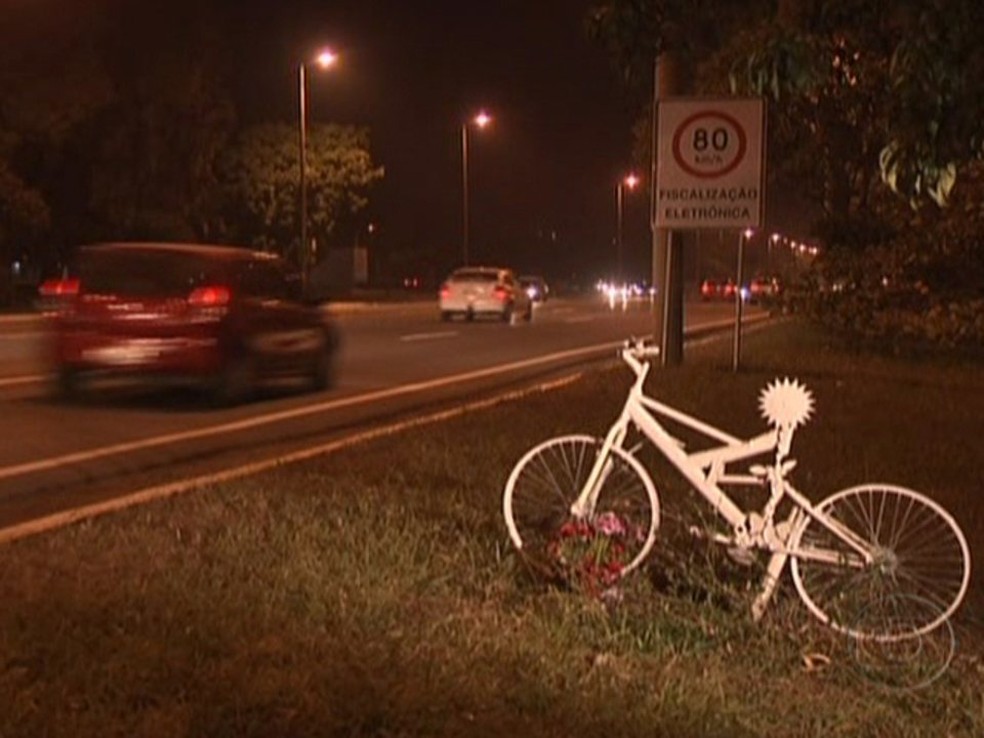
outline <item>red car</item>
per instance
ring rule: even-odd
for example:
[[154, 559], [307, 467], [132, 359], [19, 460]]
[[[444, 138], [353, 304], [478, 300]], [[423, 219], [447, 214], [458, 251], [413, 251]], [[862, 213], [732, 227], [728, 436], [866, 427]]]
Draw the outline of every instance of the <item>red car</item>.
[[725, 280], [705, 279], [702, 283], [700, 289], [700, 296], [703, 301], [728, 300], [734, 300], [736, 295], [736, 287], [734, 282], [730, 279]]
[[751, 280], [748, 287], [747, 298], [750, 303], [756, 304], [773, 300], [779, 297], [782, 291], [782, 286], [780, 280], [776, 277], [757, 276]]
[[115, 376], [194, 383], [207, 389], [218, 404], [231, 404], [246, 399], [257, 385], [268, 378], [288, 376], [306, 378], [314, 388], [324, 388], [332, 383], [337, 343], [336, 330], [321, 307], [303, 302], [300, 278], [277, 256], [259, 251], [223, 246], [158, 243], [115, 243], [83, 247], [79, 250], [74, 297], [52, 316], [53, 356], [60, 393], [73, 396], [88, 377]]

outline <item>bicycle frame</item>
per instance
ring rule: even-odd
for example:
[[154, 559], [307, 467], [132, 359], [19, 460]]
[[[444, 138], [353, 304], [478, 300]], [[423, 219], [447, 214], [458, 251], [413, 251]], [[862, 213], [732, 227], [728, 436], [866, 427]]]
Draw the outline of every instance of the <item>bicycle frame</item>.
[[[622, 411], [606, 435], [597, 459], [580, 494], [571, 507], [572, 516], [583, 517], [593, 509], [608, 469], [612, 447], [622, 448], [630, 427], [635, 426], [671, 463], [732, 528], [732, 536], [713, 536], [714, 542], [746, 549], [757, 548], [772, 552], [761, 593], [753, 605], [753, 615], [760, 618], [790, 555], [834, 564], [861, 567], [873, 561], [871, 551], [863, 540], [817, 508], [785, 479], [785, 475], [796, 463], [786, 459], [791, 444], [793, 429], [778, 427], [744, 441], [648, 396], [642, 389], [651, 367], [627, 350], [622, 352], [622, 358], [637, 374]], [[789, 548], [789, 540], [807, 517], [814, 518], [858, 553], [857, 559], [846, 560], [842, 554], [806, 547]], [[722, 489], [722, 485], [768, 487], [769, 497], [761, 512], [746, 512]], [[660, 421], [661, 417], [674, 421], [715, 442], [711, 448], [688, 453], [684, 443], [672, 435]], [[735, 462], [770, 454], [774, 454], [771, 465], [751, 466], [747, 474], [728, 473], [727, 466]], [[794, 507], [786, 520], [776, 524], [773, 517], [783, 498], [789, 498]]]

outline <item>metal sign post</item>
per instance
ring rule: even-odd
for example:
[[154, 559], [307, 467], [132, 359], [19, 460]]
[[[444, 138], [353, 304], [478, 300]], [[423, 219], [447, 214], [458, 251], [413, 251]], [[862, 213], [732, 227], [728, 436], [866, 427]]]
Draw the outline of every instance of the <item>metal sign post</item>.
[[733, 372], [738, 372], [740, 367], [741, 337], [741, 330], [743, 311], [743, 300], [742, 289], [743, 277], [744, 245], [750, 231], [745, 230], [739, 235], [736, 273], [737, 287], [735, 292], [736, 298], [733, 355]]

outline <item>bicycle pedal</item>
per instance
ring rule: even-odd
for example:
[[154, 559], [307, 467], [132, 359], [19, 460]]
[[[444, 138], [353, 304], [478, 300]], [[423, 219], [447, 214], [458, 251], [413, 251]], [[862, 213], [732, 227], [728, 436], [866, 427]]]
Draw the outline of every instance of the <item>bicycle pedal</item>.
[[751, 567], [756, 563], [757, 558], [755, 554], [751, 549], [740, 547], [728, 547], [726, 550], [727, 555], [736, 563], [745, 567]]

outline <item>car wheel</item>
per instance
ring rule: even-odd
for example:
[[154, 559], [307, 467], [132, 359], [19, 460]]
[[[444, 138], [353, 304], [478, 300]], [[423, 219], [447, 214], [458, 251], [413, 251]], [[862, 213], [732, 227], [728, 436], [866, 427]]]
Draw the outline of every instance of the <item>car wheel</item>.
[[533, 315], [533, 302], [528, 302], [526, 311], [524, 315], [524, 321], [528, 323], [531, 322]]
[[505, 307], [502, 313], [502, 320], [507, 323], [511, 323], [513, 314], [514, 307], [513, 303], [508, 303]]
[[450, 311], [442, 310], [440, 313], [440, 318], [442, 322], [448, 322], [452, 319], [452, 314]]
[[255, 390], [256, 382], [256, 365], [254, 357], [247, 352], [243, 351], [228, 358], [215, 379], [211, 388], [211, 398], [214, 405], [220, 407], [229, 407], [244, 402], [249, 399]]

